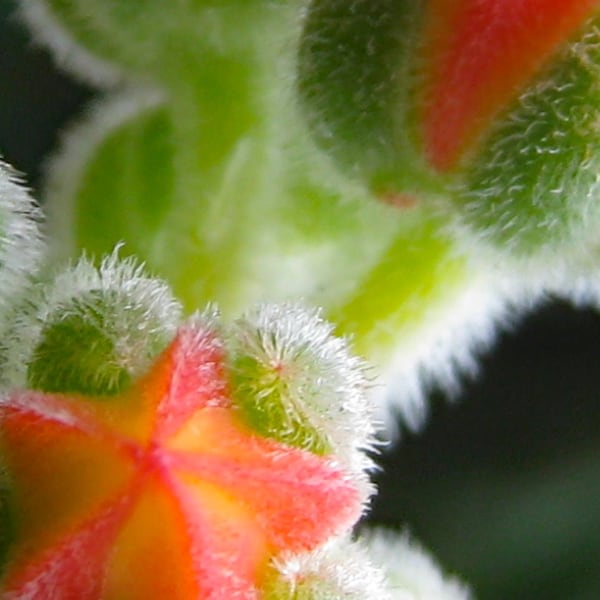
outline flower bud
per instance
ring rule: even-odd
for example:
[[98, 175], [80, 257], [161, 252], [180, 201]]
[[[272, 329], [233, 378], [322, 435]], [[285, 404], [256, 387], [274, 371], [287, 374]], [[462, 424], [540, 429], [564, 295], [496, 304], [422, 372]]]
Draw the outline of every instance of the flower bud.
[[343, 538], [333, 541], [315, 552], [281, 557], [277, 562], [277, 569], [268, 577], [262, 590], [264, 600], [396, 600], [396, 595], [389, 590], [382, 571], [372, 563], [365, 547], [361, 544]]
[[[276, 564], [279, 557], [311, 555], [341, 536], [346, 536], [364, 510], [365, 479], [347, 467], [343, 457], [304, 449], [277, 439], [248, 423], [231, 389], [226, 356], [229, 348], [245, 346], [223, 339], [241, 332], [218, 327], [215, 313], [196, 314], [179, 327], [165, 349], [130, 385], [102, 402], [93, 394], [12, 389], [0, 402], [0, 597], [104, 600], [108, 598], [170, 598], [178, 600], [205, 598], [259, 598], [259, 591], [270, 577], [287, 592], [286, 572]], [[355, 576], [362, 565], [358, 561], [318, 562], [307, 565], [317, 590], [364, 589]], [[89, 368], [89, 360], [79, 365], [58, 336], [53, 354], [57, 371], [64, 370], [61, 359], [72, 369]], [[322, 358], [328, 367], [329, 333], [313, 323], [313, 344], [325, 343]], [[294, 399], [297, 403], [320, 404], [310, 395], [319, 388], [319, 381], [310, 382]], [[306, 347], [283, 335], [280, 327], [278, 343], [284, 356]], [[80, 351], [87, 357], [98, 346], [92, 338]], [[329, 398], [344, 420], [343, 398]], [[260, 390], [262, 379], [256, 383], [257, 397], [269, 398], [270, 389]], [[104, 328], [124, 315], [106, 313]], [[258, 315], [277, 317], [277, 309], [266, 307]], [[311, 315], [301, 316], [299, 309], [293, 315], [310, 326]], [[307, 379], [324, 371], [309, 365]], [[380, 598], [351, 594], [343, 598]], [[129, 348], [143, 355], [144, 346]], [[104, 349], [99, 348], [101, 369]]]
[[332, 336], [333, 326], [321, 318], [319, 313], [294, 304], [278, 305], [266, 305], [248, 313], [236, 321], [229, 337], [229, 360], [233, 400], [243, 418], [251, 427], [265, 436], [320, 455], [334, 454], [361, 478], [370, 464], [363, 451], [372, 446], [374, 431], [370, 403], [367, 398], [367, 386], [364, 364], [352, 354], [345, 340]]
[[141, 267], [130, 260], [119, 261], [116, 250], [112, 255], [104, 259], [98, 268], [85, 259], [59, 273], [51, 283], [40, 286], [36, 297], [30, 299], [31, 308], [19, 314], [11, 334], [12, 338], [4, 375], [8, 387], [27, 387], [46, 392], [77, 393], [105, 396], [118, 393], [127, 387], [133, 379], [143, 372], [168, 343], [177, 328], [181, 314], [181, 307], [164, 283], [146, 276]]
[[501, 1], [497, 0], [428, 1], [392, 0], [341, 2], [334, 0], [312, 0], [307, 12], [298, 63], [298, 89], [314, 137], [341, 165], [357, 174], [382, 198], [400, 202], [408, 196], [446, 207], [476, 236], [522, 257], [546, 248], [564, 247], [595, 230], [600, 218], [597, 174], [600, 168], [599, 90], [600, 74], [600, 3], [596, 0], [561, 2], [554, 0]]

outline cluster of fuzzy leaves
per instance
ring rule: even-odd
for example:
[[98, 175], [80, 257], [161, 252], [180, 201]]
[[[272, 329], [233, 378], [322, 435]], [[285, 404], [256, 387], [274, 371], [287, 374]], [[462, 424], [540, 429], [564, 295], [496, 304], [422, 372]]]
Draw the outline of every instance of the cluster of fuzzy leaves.
[[[61, 398], [101, 398], [106, 408], [130, 398], [131, 390], [146, 398], [144, 373], [152, 372], [196, 324], [183, 321], [182, 314], [214, 300], [234, 322], [213, 332], [223, 345], [228, 402], [217, 407], [236, 415], [231, 431], [251, 433], [258, 446], [303, 452], [320, 464], [334, 459], [356, 489], [357, 506], [371, 493], [365, 473], [371, 431], [364, 411], [364, 373], [320, 316], [290, 304], [247, 311], [258, 302], [304, 298], [322, 306], [338, 332], [353, 335], [358, 349], [384, 370], [392, 371], [409, 422], [418, 423], [423, 373], [455, 386], [456, 370], [473, 368], [473, 351], [491, 340], [494, 321], [504, 313], [507, 296], [519, 304], [547, 289], [562, 291], [584, 280], [597, 255], [598, 179], [599, 1], [521, 0], [397, 0], [184, 1], [173, 3], [145, 0], [135, 5], [117, 0], [22, 0], [22, 15], [67, 69], [108, 89], [104, 100], [69, 136], [50, 173], [48, 191], [54, 254], [77, 256], [82, 249], [100, 257], [125, 240], [124, 253], [140, 257], [171, 286], [145, 276], [132, 262], [108, 257], [98, 268], [84, 259], [44, 284], [26, 288], [39, 246], [31, 202], [4, 210], [0, 273], [15, 295], [4, 302], [2, 382], [7, 388], [37, 390], [5, 400], [9, 423], [67, 414], [72, 406]], [[335, 543], [280, 544], [272, 539], [260, 585], [266, 598], [385, 598], [379, 571], [364, 566], [361, 549], [340, 539], [354, 519], [331, 525]], [[46, 558], [31, 565], [18, 559], [6, 592], [20, 598]], [[414, 595], [461, 597], [465, 591], [432, 575], [426, 588], [415, 586]], [[409, 552], [404, 558], [419, 572], [436, 572]], [[403, 594], [406, 572], [393, 575]], [[362, 584], [357, 568], [372, 575]], [[191, 370], [204, 370], [200, 356]], [[41, 409], [28, 414], [27, 401]], [[27, 303], [18, 293], [30, 289]], [[8, 180], [6, 190], [20, 194]]]
[[[365, 368], [317, 311], [293, 304], [264, 305], [228, 324], [222, 323], [214, 310], [184, 318], [182, 308], [166, 284], [145, 274], [131, 259], [119, 260], [117, 249], [95, 268], [87, 258], [42, 276], [39, 211], [7, 166], [0, 167], [1, 254], [3, 350], [0, 411], [0, 592], [3, 598], [145, 598], [157, 595], [184, 600], [197, 598], [330, 599], [406, 598], [405, 591], [424, 585], [413, 578], [411, 585], [388, 586], [386, 572], [370, 562], [367, 542], [353, 542], [348, 535], [373, 491], [367, 472], [371, 464], [364, 451], [371, 449], [374, 432]], [[448, 600], [468, 597], [449, 583], [443, 586]]]
[[382, 378], [380, 405], [398, 408], [405, 423], [416, 427], [424, 417], [423, 388], [433, 381], [453, 392], [462, 373], [474, 371], [476, 354], [492, 342], [497, 324], [516, 306], [520, 311], [543, 299], [547, 290], [572, 298], [574, 288], [589, 296], [590, 274], [597, 255], [598, 191], [598, 1], [565, 3], [558, 0], [482, 1], [311, 0], [165, 3], [148, 0], [135, 8], [113, 0], [21, 0], [21, 13], [35, 35], [52, 49], [61, 67], [103, 88], [101, 102], [69, 133], [50, 170], [46, 192], [54, 255], [76, 257], [81, 250], [100, 256], [124, 240], [123, 252], [139, 257], [170, 284], [187, 312], [214, 300], [227, 316], [238, 315], [259, 302], [303, 299], [322, 308], [340, 333], [352, 335], [358, 351], [376, 365]]
[[[130, 259], [120, 260], [117, 249], [95, 268], [86, 258], [43, 277], [36, 258], [41, 252], [38, 209], [4, 166], [0, 176], [0, 205], [6, 225], [3, 238], [4, 268], [14, 287], [2, 289], [5, 338], [0, 407], [0, 529], [2, 573], [0, 591], [3, 598], [51, 597], [56, 599], [166, 596], [180, 599], [225, 597], [229, 598], [335, 600], [427, 598], [467, 599], [468, 592], [442, 580], [436, 568], [390, 586], [388, 580], [401, 565], [376, 566], [369, 558], [371, 545], [378, 552], [380, 541], [353, 542], [348, 535], [372, 492], [367, 472], [371, 464], [364, 451], [371, 449], [374, 431], [364, 366], [316, 311], [294, 304], [264, 305], [227, 324], [212, 310], [186, 318], [167, 284], [149, 276]], [[403, 561], [417, 560], [420, 552], [399, 541], [407, 554]], [[434, 593], [422, 595], [430, 582], [438, 582]], [[25, 254], [16, 261], [15, 249]]]
[[[331, 328], [314, 312], [295, 306], [265, 306], [228, 327], [216, 325], [215, 316], [199, 315], [182, 322], [182, 309], [165, 284], [149, 277], [130, 260], [120, 261], [115, 251], [96, 269], [85, 258], [39, 283], [28, 282], [27, 299], [11, 312], [3, 368], [4, 396], [0, 405], [0, 462], [2, 466], [3, 597], [22, 598], [28, 595], [62, 598], [144, 597], [151, 588], [182, 598], [206, 598], [225, 593], [230, 597], [258, 597], [262, 570], [277, 571], [267, 560], [285, 551], [308, 553], [353, 525], [372, 491], [365, 471], [369, 464], [362, 451], [370, 446], [373, 431], [362, 364], [352, 357], [345, 342], [331, 338]], [[26, 233], [21, 236], [35, 247], [38, 238], [33, 205], [13, 183], [11, 198], [23, 206], [6, 203], [6, 223], [14, 219]], [[273, 366], [276, 359], [282, 375], [269, 382], [279, 389], [279, 417], [262, 424], [247, 415], [261, 412], [267, 389], [258, 375]], [[151, 562], [165, 551], [175, 562], [165, 575], [139, 576], [139, 586], [121, 578], [119, 571], [128, 561], [162, 574], [164, 565]], [[12, 256], [11, 272], [31, 280], [32, 267]], [[162, 513], [165, 526], [155, 530], [147, 511]], [[252, 361], [258, 376], [246, 373], [242, 384], [239, 366]], [[327, 447], [315, 452], [317, 438], [327, 439]], [[333, 581], [336, 596], [342, 598], [346, 592]], [[181, 526], [173, 502], [186, 517]], [[244, 501], [226, 500], [240, 494]], [[109, 550], [117, 542], [117, 556]], [[274, 346], [281, 355], [270, 355]]]
[[[309, 3], [302, 0], [279, 2], [146, 2], [134, 9], [112, 0], [21, 0], [22, 16], [35, 34], [52, 49], [60, 66], [102, 88], [102, 101], [70, 131], [49, 169], [46, 196], [54, 256], [75, 258], [81, 250], [100, 257], [124, 240], [123, 253], [137, 256], [170, 284], [188, 312], [208, 302], [217, 302], [224, 314], [235, 317], [260, 302], [303, 300], [321, 306], [340, 334], [351, 335], [358, 351], [378, 367], [383, 385], [376, 386], [382, 407], [391, 402], [410, 426], [418, 426], [424, 415], [422, 380], [434, 378], [450, 389], [456, 388], [457, 372], [473, 369], [473, 354], [492, 340], [493, 324], [504, 315], [503, 293], [484, 267], [475, 264], [446, 231], [446, 224], [429, 206], [415, 205], [402, 211], [379, 202], [360, 176], [360, 162], [353, 159], [353, 176], [348, 178], [314, 142], [299, 105], [295, 75], [299, 50], [311, 21], [302, 19]], [[372, 118], [356, 118], [366, 136], [361, 146], [371, 153], [367, 139], [383, 139]], [[357, 93], [336, 94], [336, 101], [357, 97]], [[355, 68], [345, 69], [349, 81], [356, 79]], [[328, 129], [324, 113], [315, 126]], [[374, 14], [390, 2], [373, 5]]]

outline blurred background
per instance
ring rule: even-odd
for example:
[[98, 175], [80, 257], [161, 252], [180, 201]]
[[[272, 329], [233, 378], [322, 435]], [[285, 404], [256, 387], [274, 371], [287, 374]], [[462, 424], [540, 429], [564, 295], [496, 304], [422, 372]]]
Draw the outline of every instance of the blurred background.
[[[482, 359], [478, 380], [465, 382], [463, 394], [455, 401], [433, 393], [430, 418], [419, 434], [404, 432], [401, 442], [380, 456], [382, 470], [377, 479], [380, 490], [369, 521], [402, 530], [408, 528], [421, 543], [432, 551], [446, 569], [463, 577], [481, 600], [600, 600], [600, 354], [600, 314], [590, 310], [576, 310], [563, 303], [550, 300], [545, 307], [523, 318], [519, 326], [501, 336], [493, 351]], [[22, 172], [37, 199], [45, 159], [59, 143], [61, 132], [94, 96], [94, 92], [57, 71], [45, 51], [35, 45], [11, 16], [14, 0], [0, 0], [0, 154]]]

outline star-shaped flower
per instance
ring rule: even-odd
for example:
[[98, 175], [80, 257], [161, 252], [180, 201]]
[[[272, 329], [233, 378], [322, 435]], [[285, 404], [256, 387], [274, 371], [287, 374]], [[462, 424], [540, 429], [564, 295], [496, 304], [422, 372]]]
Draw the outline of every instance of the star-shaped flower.
[[4, 570], [0, 590], [4, 600], [32, 598], [64, 600], [161, 598], [178, 599], [251, 599], [260, 597], [260, 586], [270, 567], [270, 559], [283, 552], [298, 552], [316, 549], [330, 537], [348, 528], [360, 515], [363, 497], [352, 475], [330, 455], [319, 455], [258, 434], [246, 424], [231, 398], [224, 350], [212, 326], [196, 317], [182, 327], [169, 347], [161, 354], [147, 374], [118, 396], [88, 397], [25, 391], [12, 392], [0, 406], [1, 453], [6, 480], [2, 505]]

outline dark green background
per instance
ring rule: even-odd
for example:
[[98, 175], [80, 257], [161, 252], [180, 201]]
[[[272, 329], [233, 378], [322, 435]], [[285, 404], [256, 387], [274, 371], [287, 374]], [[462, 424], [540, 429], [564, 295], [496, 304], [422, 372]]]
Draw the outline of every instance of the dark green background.
[[[419, 435], [404, 433], [401, 443], [380, 458], [384, 471], [378, 478], [380, 489], [370, 520], [399, 528], [407, 527], [451, 570], [462, 574], [482, 600], [515, 600], [536, 599], [591, 600], [600, 598], [600, 364], [600, 318], [594, 311], [577, 311], [553, 301], [533, 315], [528, 316], [515, 331], [501, 336], [496, 349], [482, 360], [481, 377], [475, 382], [466, 382], [462, 396], [454, 403], [434, 393], [430, 421]], [[56, 71], [46, 53], [32, 45], [27, 35], [8, 17], [14, 2], [0, 0], [0, 153], [23, 173], [36, 194], [45, 159], [59, 141], [62, 128], [93, 98], [92, 92]]]

